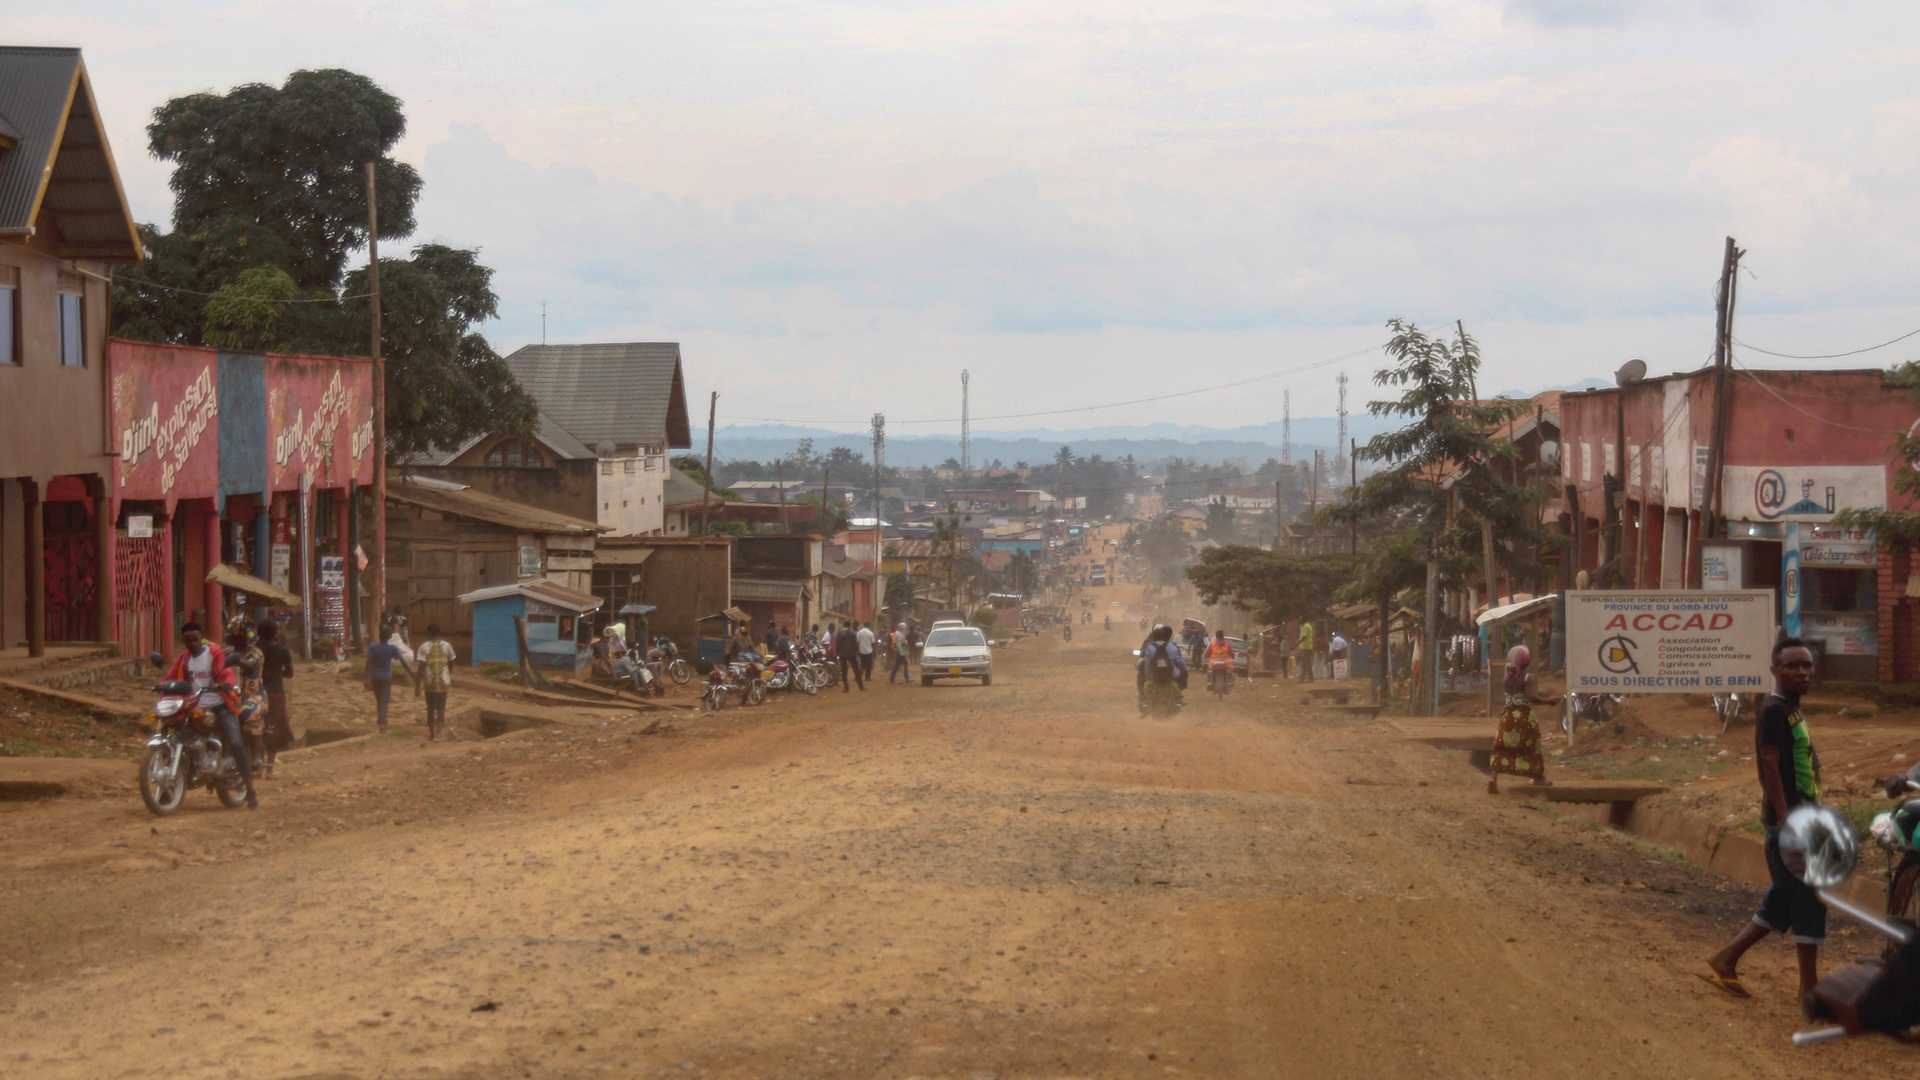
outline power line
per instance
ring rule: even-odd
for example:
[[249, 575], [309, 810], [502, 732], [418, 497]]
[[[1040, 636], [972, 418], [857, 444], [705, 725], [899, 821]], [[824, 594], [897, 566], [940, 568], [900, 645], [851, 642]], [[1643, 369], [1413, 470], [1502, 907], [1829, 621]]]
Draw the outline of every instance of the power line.
[[[1369, 354], [1377, 350], [1379, 346], [1370, 346], [1359, 350], [1303, 365], [1230, 382], [1183, 391], [1104, 404], [969, 418], [973, 420], [1006, 420], [1089, 412], [1168, 400], [1239, 387], [1318, 369]], [[869, 420], [807, 419], [730, 416], [728, 420], [770, 423], [827, 425], [834, 424], [867, 425]], [[946, 424], [959, 422], [957, 417], [932, 419], [888, 420], [893, 424]]]
[[1767, 355], [1781, 358], [1803, 360], [1833, 359], [1856, 355], [1884, 348], [1920, 334], [1920, 328], [1885, 342], [1863, 348], [1830, 354], [1815, 354], [1807, 355], [1782, 353], [1754, 346], [1734, 338], [1735, 343], [1743, 348]]

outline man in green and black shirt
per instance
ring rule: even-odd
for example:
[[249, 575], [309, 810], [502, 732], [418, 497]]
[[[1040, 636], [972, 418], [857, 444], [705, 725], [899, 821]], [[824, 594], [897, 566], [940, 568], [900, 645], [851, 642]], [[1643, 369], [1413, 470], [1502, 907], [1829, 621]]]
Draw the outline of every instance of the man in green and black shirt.
[[1762, 792], [1762, 822], [1765, 827], [1765, 855], [1772, 883], [1753, 919], [1726, 948], [1708, 960], [1713, 976], [1701, 976], [1727, 993], [1740, 997], [1750, 996], [1737, 980], [1737, 962], [1750, 947], [1773, 932], [1790, 934], [1796, 946], [1802, 994], [1810, 992], [1817, 980], [1817, 951], [1825, 936], [1826, 908], [1814, 889], [1798, 880], [1785, 866], [1779, 852], [1779, 824], [1793, 808], [1804, 803], [1818, 803], [1820, 764], [1799, 702], [1812, 685], [1813, 654], [1798, 638], [1785, 638], [1774, 646], [1772, 664], [1777, 690], [1763, 701], [1756, 731], [1756, 761]]

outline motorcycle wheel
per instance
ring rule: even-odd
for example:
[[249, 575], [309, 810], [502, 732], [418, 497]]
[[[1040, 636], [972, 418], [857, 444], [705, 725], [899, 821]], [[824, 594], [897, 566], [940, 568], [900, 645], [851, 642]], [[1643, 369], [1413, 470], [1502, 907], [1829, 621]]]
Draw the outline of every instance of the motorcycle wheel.
[[240, 767], [229, 761], [223, 761], [221, 772], [224, 776], [232, 775], [232, 780], [213, 780], [213, 794], [217, 794], [227, 809], [239, 809], [246, 804], [246, 780], [240, 779]]
[[752, 706], [758, 706], [764, 703], [766, 695], [766, 686], [761, 680], [755, 679], [748, 683], [745, 693], [745, 704]]
[[667, 664], [667, 674], [678, 684], [685, 684], [690, 681], [692, 670], [684, 660], [676, 658]]
[[[1901, 861], [1889, 886], [1887, 915], [1890, 921], [1910, 927], [1920, 927], [1920, 854], [1908, 853]], [[1902, 950], [1902, 946], [1889, 940], [1883, 952], [1883, 961], [1889, 965]]]
[[140, 770], [140, 790], [145, 806], [156, 816], [167, 817], [177, 812], [183, 803], [187, 785], [183, 769], [176, 771], [169, 780], [166, 775], [166, 767], [171, 758], [170, 750], [165, 746], [149, 748]]
[[720, 710], [724, 703], [724, 692], [713, 688], [708, 688], [702, 692], [701, 703], [703, 710], [707, 712], [714, 712]]
[[819, 687], [810, 668], [800, 667], [794, 670], [792, 677], [794, 685], [802, 692], [812, 697], [817, 694]]

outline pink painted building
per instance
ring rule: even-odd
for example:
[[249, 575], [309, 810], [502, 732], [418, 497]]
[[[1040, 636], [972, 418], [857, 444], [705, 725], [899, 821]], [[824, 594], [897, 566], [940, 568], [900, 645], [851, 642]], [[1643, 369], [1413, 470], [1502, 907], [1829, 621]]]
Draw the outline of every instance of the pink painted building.
[[[1728, 371], [1730, 408], [1721, 427], [1714, 423], [1715, 371], [1708, 369], [1563, 396], [1560, 402], [1562, 439], [1559, 456], [1568, 534], [1567, 576], [1586, 570], [1600, 587], [1663, 589], [1752, 587], [1778, 590], [1782, 626], [1819, 645], [1826, 674], [1885, 683], [1914, 681], [1917, 671], [1915, 624], [1920, 602], [1906, 596], [1911, 553], [1878, 553], [1870, 537], [1844, 533], [1830, 525], [1837, 512], [1852, 507], [1911, 509], [1911, 501], [1896, 493], [1892, 440], [1920, 420], [1920, 407], [1878, 369], [1837, 371]], [[1715, 434], [1723, 441], [1715, 464]]]

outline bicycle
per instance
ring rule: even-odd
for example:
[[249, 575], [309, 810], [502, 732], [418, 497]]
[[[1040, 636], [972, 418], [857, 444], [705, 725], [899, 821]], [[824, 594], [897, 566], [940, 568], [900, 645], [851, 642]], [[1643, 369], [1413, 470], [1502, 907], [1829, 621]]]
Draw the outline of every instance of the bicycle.
[[1597, 728], [1614, 721], [1626, 706], [1628, 699], [1626, 695], [1616, 694], [1583, 694], [1569, 691], [1563, 696], [1561, 724], [1571, 746], [1576, 734], [1575, 719], [1583, 719], [1589, 728]]
[[[1911, 846], [1896, 828], [1883, 828], [1883, 821], [1906, 815], [1910, 829], [1912, 816], [1920, 815], [1920, 794], [1920, 764], [1906, 773], [1887, 778], [1881, 783], [1889, 798], [1908, 797], [1896, 811], [1876, 817], [1871, 833], [1886, 855], [1888, 868], [1887, 904], [1886, 913], [1890, 921], [1920, 930], [1920, 851]], [[1889, 963], [1898, 946], [1890, 946], [1885, 958]]]

